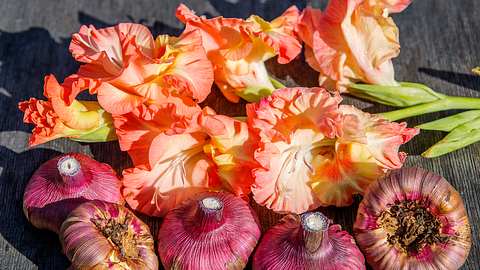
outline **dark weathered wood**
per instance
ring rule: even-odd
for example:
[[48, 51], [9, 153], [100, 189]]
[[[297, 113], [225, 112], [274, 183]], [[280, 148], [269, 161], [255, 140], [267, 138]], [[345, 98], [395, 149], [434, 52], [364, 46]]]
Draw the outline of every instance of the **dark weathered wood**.
[[[70, 264], [63, 255], [56, 234], [34, 229], [22, 214], [22, 198], [25, 185], [33, 171], [43, 162], [62, 152], [77, 151], [89, 154], [101, 161], [111, 164], [119, 172], [130, 164], [127, 155], [121, 152], [115, 142], [102, 144], [82, 144], [66, 140], [58, 140], [33, 149], [29, 149], [25, 146], [30, 128], [22, 123], [22, 116], [16, 107], [17, 102], [32, 96], [41, 97], [44, 74], [53, 73], [60, 79], [75, 71], [77, 66], [67, 51], [70, 33], [77, 31], [82, 23], [104, 26], [123, 21], [141, 22], [147, 25], [156, 33], [178, 34], [183, 26], [174, 18], [174, 10], [180, 1], [154, 0], [131, 1], [127, 0], [78, 0], [74, 1], [2, 0], [0, 7], [0, 105], [0, 269], [64, 269]], [[420, 0], [414, 2], [404, 13], [393, 16], [401, 31], [402, 53], [395, 61], [397, 80], [422, 82], [441, 92], [456, 95], [479, 96], [480, 78], [469, 75], [469, 70], [480, 63], [480, 3], [476, 0]], [[416, 138], [403, 149], [411, 154], [406, 165], [423, 167], [446, 177], [459, 191], [463, 197], [470, 217], [474, 244], [468, 260], [463, 269], [480, 269], [479, 229], [480, 217], [480, 172], [478, 165], [480, 158], [480, 143], [437, 159], [427, 160], [418, 155], [445, 134], [437, 132], [425, 132]], [[293, 3], [302, 8], [309, 2], [317, 7], [323, 7], [327, 1], [277, 0], [209, 0], [183, 1], [200, 14], [246, 17], [253, 12], [270, 19], [276, 16]], [[288, 85], [315, 86], [316, 74], [300, 59], [282, 67], [271, 61], [267, 65], [272, 73]], [[328, 208], [324, 210], [333, 220], [351, 231], [359, 198], [353, 206], [345, 208]], [[220, 113], [231, 115], [240, 115], [244, 113], [243, 104], [232, 106], [215, 90], [206, 102]], [[275, 223], [281, 216], [256, 206], [264, 230]], [[371, 112], [385, 111], [389, 108], [348, 98], [346, 102], [356, 104]], [[413, 125], [453, 113], [443, 112], [415, 118], [408, 122]], [[152, 226], [152, 231], [156, 232], [159, 220], [145, 218]]]

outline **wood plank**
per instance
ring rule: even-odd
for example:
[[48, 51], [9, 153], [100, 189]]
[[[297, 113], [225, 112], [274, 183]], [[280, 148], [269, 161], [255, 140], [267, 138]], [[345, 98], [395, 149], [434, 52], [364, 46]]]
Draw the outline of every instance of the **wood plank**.
[[[26, 145], [27, 136], [31, 128], [21, 123], [22, 115], [16, 108], [17, 102], [31, 96], [42, 97], [43, 76], [51, 72], [60, 79], [74, 72], [78, 67], [68, 52], [68, 44], [71, 33], [78, 31], [81, 24], [93, 24], [100, 27], [126, 21], [140, 22], [149, 26], [154, 33], [178, 34], [183, 27], [174, 17], [174, 10], [180, 1], [143, 0], [139, 1], [119, 0], [35, 1], [23, 0], [2, 0], [0, 4], [3, 13], [0, 19], [0, 221], [0, 269], [64, 269], [70, 264], [62, 254], [56, 235], [35, 229], [27, 222], [22, 213], [22, 198], [25, 185], [33, 171], [43, 162], [60, 153], [76, 151], [88, 154], [115, 167], [118, 172], [131, 165], [127, 155], [119, 151], [117, 143], [93, 144], [82, 144], [65, 140], [58, 140], [33, 149], [28, 149]], [[404, 12], [393, 17], [400, 29], [402, 49], [401, 55], [395, 60], [396, 76], [398, 80], [424, 83], [441, 92], [454, 95], [479, 96], [480, 78], [469, 75], [469, 70], [480, 63], [480, 30], [480, 2], [473, 0], [417, 0]], [[437, 159], [430, 160], [421, 158], [418, 154], [445, 135], [438, 132], [426, 132], [416, 138], [403, 149], [410, 153], [407, 166], [420, 166], [444, 176], [457, 188], [464, 199], [470, 219], [474, 244], [468, 260], [462, 269], [480, 269], [480, 257], [478, 225], [480, 221], [480, 172], [478, 168], [480, 148], [478, 144]], [[318, 7], [326, 5], [326, 0], [303, 1], [299, 0], [244, 0], [190, 0], [185, 3], [200, 14], [246, 17], [253, 12], [270, 19], [276, 16], [293, 3], [302, 8], [308, 3]], [[315, 86], [317, 75], [300, 59], [282, 67], [269, 60], [268, 68], [278, 78], [289, 85]], [[359, 198], [352, 207], [323, 209], [329, 217], [351, 231]], [[220, 113], [231, 115], [244, 115], [244, 104], [232, 106], [215, 90], [206, 102]], [[264, 230], [276, 222], [280, 216], [256, 205]], [[371, 112], [386, 111], [386, 107], [347, 98], [345, 102], [357, 105]], [[453, 113], [442, 112], [416, 118], [408, 122], [413, 125]], [[152, 231], [156, 232], [160, 220], [145, 218], [152, 226]]]

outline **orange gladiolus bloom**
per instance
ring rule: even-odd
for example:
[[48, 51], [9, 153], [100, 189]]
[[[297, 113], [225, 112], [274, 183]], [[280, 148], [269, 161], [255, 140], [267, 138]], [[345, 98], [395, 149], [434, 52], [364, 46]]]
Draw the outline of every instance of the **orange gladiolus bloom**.
[[343, 92], [347, 90], [348, 85], [359, 81], [372, 84], [394, 86], [398, 85], [394, 78], [394, 71], [391, 59], [399, 55], [400, 50], [398, 29], [393, 20], [389, 17], [390, 13], [400, 12], [409, 5], [410, 0], [331, 0], [328, 6], [324, 12], [316, 9], [307, 8], [303, 11], [297, 29], [299, 35], [306, 45], [305, 55], [307, 61], [312, 68], [320, 72], [320, 85]]
[[70, 50], [76, 60], [85, 63], [78, 71], [78, 76], [82, 79], [75, 86], [79, 88], [89, 88], [92, 93], [97, 93], [99, 102], [104, 109], [113, 114], [122, 114], [129, 113], [142, 103], [163, 103], [169, 96], [179, 96], [188, 97], [198, 102], [203, 101], [210, 92], [213, 81], [213, 70], [202, 46], [200, 33], [196, 31], [184, 32], [179, 38], [162, 35], [154, 39], [148, 29], [144, 25], [129, 23], [122, 23], [116, 26], [97, 30], [92, 26], [82, 26], [79, 32], [73, 35]]
[[75, 99], [78, 93], [70, 88], [66, 85], [60, 85], [52, 74], [45, 77], [44, 90], [44, 94], [48, 99], [48, 101], [31, 98], [27, 101], [23, 101], [18, 104], [20, 110], [24, 112], [24, 122], [34, 124], [35, 126], [32, 132], [29, 143], [30, 146], [38, 145], [57, 138], [66, 137], [85, 142], [104, 141], [112, 140], [116, 138], [112, 124], [112, 117], [102, 109], [97, 102], [89, 101], [79, 101]]
[[353, 194], [362, 193], [369, 184], [385, 174], [388, 170], [401, 168], [406, 155], [398, 151], [399, 146], [405, 143], [418, 133], [417, 129], [407, 128], [405, 123], [399, 124], [360, 111], [350, 106], [339, 106], [341, 99], [339, 95], [332, 96], [323, 88], [286, 88], [277, 91], [257, 104], [247, 104], [248, 123], [260, 141], [254, 155], [259, 166], [253, 170], [255, 181], [252, 187], [254, 198], [258, 203], [278, 212], [286, 212], [301, 213], [323, 205], [345, 206], [351, 204]]
[[232, 102], [238, 102], [240, 97], [249, 101], [256, 101], [262, 97], [267, 96], [276, 89], [277, 82], [270, 78], [264, 64], [265, 61], [277, 55], [279, 64], [287, 63], [294, 59], [301, 51], [301, 46], [294, 33], [299, 14], [298, 10], [294, 5], [286, 10], [282, 15], [268, 23], [254, 14], [246, 20], [231, 18], [216, 17], [209, 19], [197, 16], [182, 3], [177, 9], [177, 18], [186, 24], [186, 30], [195, 29], [201, 30], [202, 42], [208, 56], [214, 67], [215, 82], [227, 99]]
[[128, 114], [115, 117], [117, 132], [122, 150], [128, 151], [134, 162], [135, 167], [124, 170], [124, 196], [131, 207], [148, 215], [161, 216], [195, 193], [208, 190], [226, 189], [240, 196], [248, 195], [252, 181], [250, 172], [254, 163], [247, 152], [249, 149], [244, 146], [249, 136], [248, 129], [246, 124], [226, 116], [217, 115], [209, 108], [195, 110], [189, 107], [190, 111], [183, 111], [183, 115], [178, 114], [179, 108], [174, 104], [142, 106]]

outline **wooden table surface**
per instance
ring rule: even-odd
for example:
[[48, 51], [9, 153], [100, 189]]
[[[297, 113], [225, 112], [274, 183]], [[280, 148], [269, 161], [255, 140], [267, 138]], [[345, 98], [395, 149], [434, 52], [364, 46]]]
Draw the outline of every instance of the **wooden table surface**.
[[[182, 27], [173, 14], [180, 1], [174, 0], [99, 0], [51, 1], [29, 0], [1, 0], [0, 5], [0, 111], [0, 269], [65, 269], [70, 263], [62, 254], [56, 234], [35, 229], [26, 220], [22, 211], [23, 192], [28, 179], [40, 164], [61, 153], [76, 151], [89, 154], [98, 160], [112, 165], [119, 172], [131, 164], [126, 153], [121, 152], [116, 142], [92, 144], [84, 144], [61, 139], [30, 149], [26, 145], [31, 127], [22, 124], [22, 114], [17, 108], [17, 103], [30, 97], [42, 98], [43, 77], [51, 72], [61, 79], [77, 70], [78, 66], [67, 51], [70, 37], [83, 23], [102, 27], [125, 21], [140, 22], [150, 27], [155, 34], [163, 33], [178, 34]], [[417, 0], [403, 13], [393, 16], [400, 29], [402, 50], [400, 56], [394, 60], [397, 80], [425, 83], [440, 92], [454, 95], [479, 96], [480, 78], [470, 75], [469, 70], [480, 63], [480, 2], [476, 0]], [[480, 270], [479, 224], [480, 220], [480, 143], [437, 159], [423, 159], [420, 153], [445, 135], [439, 132], [424, 132], [402, 149], [410, 154], [406, 166], [419, 166], [433, 171], [447, 178], [463, 197], [472, 225], [473, 247], [466, 263], [462, 269]], [[199, 14], [206, 14], [210, 16], [245, 17], [253, 13], [271, 20], [292, 4], [302, 8], [309, 4], [315, 7], [324, 7], [327, 1], [273, 0], [192, 0], [184, 2]], [[288, 85], [315, 86], [317, 75], [300, 59], [281, 67], [270, 60], [268, 67], [272, 74]], [[328, 216], [351, 232], [360, 197], [355, 204], [351, 207], [322, 209]], [[215, 89], [205, 102], [220, 113], [235, 116], [244, 114], [244, 104], [234, 105], [227, 102]], [[268, 228], [281, 217], [261, 207], [254, 206], [261, 217], [263, 229]], [[391, 109], [346, 97], [346, 103], [353, 103], [371, 112], [385, 111]], [[454, 113], [450, 111], [409, 119], [409, 124], [414, 125]], [[152, 232], [156, 233], [160, 220], [144, 218], [152, 227]]]

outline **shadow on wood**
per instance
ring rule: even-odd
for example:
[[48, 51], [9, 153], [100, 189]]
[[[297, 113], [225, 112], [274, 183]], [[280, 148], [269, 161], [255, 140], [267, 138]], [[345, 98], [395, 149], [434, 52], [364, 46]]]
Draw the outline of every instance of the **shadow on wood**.
[[480, 76], [475, 75], [471, 74], [460, 73], [451, 71], [438, 70], [427, 68], [420, 67], [418, 70], [420, 72], [439, 79], [467, 88], [478, 91], [480, 91]]

